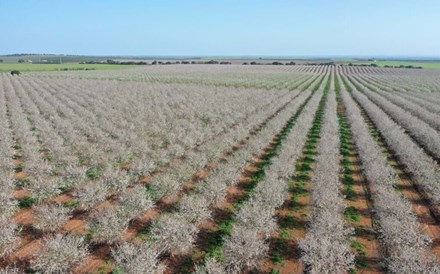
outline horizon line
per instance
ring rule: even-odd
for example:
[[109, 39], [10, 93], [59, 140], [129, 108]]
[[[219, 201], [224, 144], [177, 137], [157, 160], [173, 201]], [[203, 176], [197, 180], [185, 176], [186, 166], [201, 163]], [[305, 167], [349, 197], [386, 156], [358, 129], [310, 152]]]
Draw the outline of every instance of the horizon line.
[[383, 54], [379, 55], [353, 54], [324, 54], [296, 55], [264, 54], [260, 55], [256, 54], [230, 54], [226, 55], [218, 54], [183, 55], [173, 54], [158, 54], [142, 55], [120, 54], [122, 55], [114, 54], [80, 54], [58, 53], [13, 53], [9, 54], [0, 54], [3, 57], [10, 57], [24, 55], [48, 55], [63, 56], [100, 57], [123, 57], [152, 58], [204, 58], [208, 57], [213, 58], [229, 58], [233, 59], [248, 58], [271, 58], [280, 59], [284, 58], [286, 59], [325, 58], [375, 58], [373, 59], [389, 58], [393, 59], [398, 58], [407, 58], [440, 59], [440, 55], [387, 55]]

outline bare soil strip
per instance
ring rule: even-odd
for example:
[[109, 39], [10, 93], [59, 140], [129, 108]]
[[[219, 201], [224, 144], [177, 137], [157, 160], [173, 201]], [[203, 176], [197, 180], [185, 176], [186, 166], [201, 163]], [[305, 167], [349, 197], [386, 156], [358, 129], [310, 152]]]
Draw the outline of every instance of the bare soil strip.
[[383, 153], [388, 157], [389, 163], [394, 169], [399, 178], [399, 184], [395, 187], [397, 191], [401, 192], [413, 205], [413, 209], [417, 216], [420, 222], [420, 230], [426, 232], [433, 240], [432, 250], [436, 257], [440, 259], [440, 234], [439, 217], [437, 208], [433, 207], [428, 194], [422, 190], [422, 188], [415, 183], [410, 172], [408, 172], [406, 167], [399, 160], [394, 151], [392, 151], [364, 109], [359, 103], [357, 103], [361, 111], [363, 117], [370, 129], [372, 135], [377, 142], [383, 149]]
[[282, 208], [277, 211], [278, 224], [280, 228], [269, 240], [270, 246], [270, 255], [268, 259], [262, 262], [262, 268], [264, 272], [279, 273], [300, 273], [304, 271], [304, 265], [299, 262], [300, 252], [297, 245], [298, 240], [305, 237], [307, 225], [309, 221], [312, 185], [313, 170], [316, 168], [317, 144], [319, 142], [326, 97], [329, 90], [330, 77], [329, 78], [322, 97], [311, 128], [308, 133], [308, 138], [303, 150], [303, 156], [295, 165], [295, 173], [290, 185], [289, 195]]
[[351, 246], [355, 255], [356, 271], [359, 273], [384, 273], [383, 264], [383, 256], [380, 249], [380, 244], [377, 233], [377, 224], [374, 219], [373, 210], [374, 212], [374, 206], [371, 199], [371, 195], [368, 183], [362, 173], [362, 168], [360, 159], [355, 146], [345, 112], [345, 107], [339, 95], [339, 81], [336, 86], [338, 105], [338, 116], [340, 128], [341, 140], [341, 170], [340, 179], [344, 186], [343, 192], [346, 197], [346, 202], [347, 208], [345, 214], [346, 219], [355, 229], [355, 234]]

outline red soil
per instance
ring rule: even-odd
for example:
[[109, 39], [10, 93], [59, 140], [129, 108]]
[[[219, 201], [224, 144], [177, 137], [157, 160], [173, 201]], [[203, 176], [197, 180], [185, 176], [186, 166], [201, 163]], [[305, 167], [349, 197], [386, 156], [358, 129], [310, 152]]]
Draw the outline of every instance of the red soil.
[[24, 209], [20, 211], [19, 212], [19, 213], [15, 215], [12, 219], [12, 220], [18, 224], [25, 226], [29, 226], [33, 224], [34, 222], [34, 210], [32, 209]]
[[14, 178], [18, 180], [22, 180], [28, 177], [26, 173], [24, 172], [17, 172], [19, 173], [15, 173]]
[[23, 189], [19, 189], [14, 192], [14, 194], [13, 198], [18, 199], [19, 199], [23, 198], [27, 196], [31, 196], [32, 193], [28, 190]]

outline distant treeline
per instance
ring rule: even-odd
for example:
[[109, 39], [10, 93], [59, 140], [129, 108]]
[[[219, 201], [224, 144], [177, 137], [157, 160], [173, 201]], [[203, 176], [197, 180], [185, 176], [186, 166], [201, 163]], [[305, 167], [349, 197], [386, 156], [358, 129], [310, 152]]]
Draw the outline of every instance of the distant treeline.
[[172, 62], [168, 61], [166, 62], [158, 61], [154, 61], [153, 60], [152, 65], [157, 65], [157, 64], [161, 65], [178, 64], [215, 64], [228, 65], [233, 63], [226, 61], [221, 61], [211, 60], [209, 61], [178, 61]]
[[275, 61], [271, 63], [261, 63], [253, 61], [254, 62], [247, 63], [249, 62], [244, 62], [243, 65], [296, 65], [296, 63], [292, 61], [293, 62], [284, 63], [276, 61]]
[[[217, 61], [213, 60], [207, 61], [160, 61], [154, 60], [156, 61], [151, 62], [151, 65], [161, 65], [182, 64], [222, 64], [220, 65], [232, 64], [231, 62], [223, 61]], [[105, 64], [124, 65], [149, 65], [150, 63], [143, 61], [120, 61], [114, 60], [108, 59], [110, 60], [102, 61], [88, 61], [80, 62], [80, 64]]]
[[7, 57], [22, 56], [36, 56], [40, 55], [49, 56], [55, 56], [55, 54], [43, 54], [27, 53], [21, 53], [17, 54], [13, 54], [1, 55]]
[[[243, 65], [283, 65], [290, 66], [297, 65], [294, 61], [284, 63], [277, 61], [275, 61], [271, 63], [265, 63], [253, 62], [247, 63], [249, 62], [244, 62]], [[298, 64], [298, 65], [317, 66], [333, 66], [337, 65], [333, 62], [323, 62], [319, 63], [308, 63]]]
[[[397, 66], [389, 65], [384, 65], [384, 68], [399, 68], [416, 69], [422, 69], [424, 68], [420, 66], [406, 65], [401, 65]], [[379, 67], [379, 65], [374, 63], [368, 64], [357, 64], [349, 63], [348, 66], [369, 67]]]
[[58, 68], [60, 69], [56, 69], [56, 71], [72, 71], [87, 70], [97, 70], [94, 68]]
[[422, 66], [418, 66], [406, 65], [407, 66], [403, 65], [396, 66], [388, 65], [383, 66], [386, 68], [402, 68], [417, 69], [423, 69], [423, 67]]
[[137, 62], [133, 61], [117, 61], [109, 59], [110, 60], [102, 61], [83, 61], [78, 64], [106, 64], [123, 65], [146, 65], [149, 63], [141, 61]]

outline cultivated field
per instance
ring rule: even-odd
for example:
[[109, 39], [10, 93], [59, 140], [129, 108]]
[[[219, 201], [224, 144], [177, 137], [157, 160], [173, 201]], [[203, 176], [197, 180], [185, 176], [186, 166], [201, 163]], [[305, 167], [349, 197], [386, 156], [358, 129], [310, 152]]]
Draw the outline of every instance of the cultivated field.
[[440, 273], [440, 71], [338, 66], [167, 65], [163, 66], [144, 66], [121, 70], [86, 71], [30, 72], [15, 76], [3, 73], [0, 77], [0, 273], [288, 273]]
[[15, 64], [7, 63], [0, 63], [0, 72], [9, 72], [13, 70], [18, 70], [22, 72], [29, 71], [54, 71], [77, 70], [106, 70], [123, 69], [129, 67], [133, 66], [127, 65], [121, 66], [117, 66], [109, 64], [75, 64], [71, 63], [67, 64], [46, 64], [14, 63]]
[[389, 61], [379, 60], [375, 62], [355, 61], [351, 62], [354, 64], [360, 65], [358, 64], [364, 64], [369, 65], [373, 63], [381, 67], [388, 66], [392, 66], [396, 67], [403, 66], [408, 66], [421, 67], [424, 69], [440, 69], [440, 62], [438, 61]]

